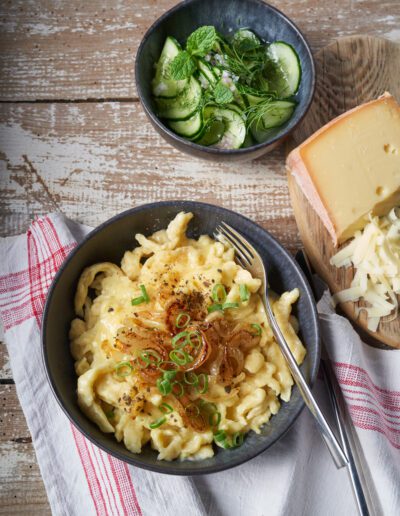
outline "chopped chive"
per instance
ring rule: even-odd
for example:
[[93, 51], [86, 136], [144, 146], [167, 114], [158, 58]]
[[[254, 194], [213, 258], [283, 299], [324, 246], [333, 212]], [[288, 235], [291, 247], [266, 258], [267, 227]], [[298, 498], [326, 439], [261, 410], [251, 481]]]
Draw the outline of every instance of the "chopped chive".
[[262, 332], [262, 328], [259, 324], [253, 323], [255, 324], [251, 324], [251, 327], [255, 329], [256, 330], [256, 334], [255, 332], [254, 336], [260, 336]]
[[235, 308], [239, 307], [239, 303], [235, 302], [227, 302], [222, 305], [222, 310], [231, 309], [231, 308]]
[[[202, 340], [201, 336], [198, 331], [192, 331], [190, 332], [189, 333], [187, 338], [188, 342], [188, 343], [195, 347], [195, 349], [196, 349], [201, 346], [202, 342]], [[197, 342], [198, 343], [194, 344], [192, 339], [194, 336]]]
[[249, 300], [250, 298], [250, 293], [246, 285], [244, 284], [240, 284], [239, 290], [240, 288], [240, 297], [242, 302], [245, 302]]
[[168, 404], [164, 402], [164, 403], [161, 404], [159, 408], [161, 412], [163, 412], [165, 414], [169, 414], [173, 412], [173, 407]]
[[242, 445], [243, 443], [244, 437], [243, 433], [237, 432], [232, 436], [232, 447], [238, 447]]
[[[181, 382], [177, 381], [176, 381], [171, 384], [172, 386], [172, 395], [173, 393], [175, 397], [179, 398], [185, 393], [184, 388]], [[178, 391], [178, 392], [175, 391], [179, 390]]]
[[198, 376], [198, 382], [196, 385], [197, 392], [200, 394], [204, 394], [207, 392], [208, 388], [208, 375], [204, 373], [200, 373]]
[[178, 328], [182, 328], [186, 327], [189, 323], [191, 319], [190, 315], [184, 311], [177, 316], [175, 323], [175, 326]]
[[220, 430], [215, 433], [214, 434], [214, 440], [217, 445], [225, 449], [227, 449], [231, 447], [230, 443], [228, 441], [227, 435], [225, 431], [224, 430]]
[[[176, 372], [178, 368], [176, 363], [171, 361], [161, 361], [158, 365], [159, 369], [164, 372]], [[165, 369], [165, 367], [167, 367], [170, 369]]]
[[[146, 365], [142, 368], [146, 368], [152, 364], [158, 366], [161, 362], [162, 361], [161, 357], [156, 351], [149, 349], [150, 350], [145, 350], [140, 353], [140, 358], [145, 364]], [[152, 357], [155, 360], [151, 360]]]
[[177, 371], [164, 371], [163, 375], [163, 379], [166, 380], [170, 381], [174, 379], [177, 373]]
[[140, 289], [142, 293], [142, 296], [145, 302], [147, 303], [151, 300], [150, 299], [148, 295], [147, 291], [144, 285], [140, 285]]
[[115, 366], [115, 373], [120, 377], [126, 377], [130, 375], [132, 373], [133, 367], [128, 361], [124, 361], [119, 363]]
[[175, 348], [184, 346], [187, 342], [188, 332], [186, 331], [182, 331], [173, 337], [171, 342], [173, 347]]
[[209, 417], [209, 422], [210, 426], [213, 426], [218, 427], [219, 423], [220, 425], [221, 417], [221, 413], [219, 412], [213, 412]]
[[175, 349], [170, 352], [169, 356], [172, 361], [179, 365], [185, 365], [193, 360], [193, 357], [186, 352], [181, 349]]
[[189, 385], [197, 385], [199, 381], [198, 378], [197, 374], [193, 372], [185, 372], [183, 376], [185, 383], [187, 383]]
[[139, 296], [139, 297], [134, 298], [131, 300], [131, 304], [134, 306], [139, 305], [145, 302], [145, 298], [143, 296]]
[[223, 284], [217, 284], [213, 287], [211, 296], [213, 300], [217, 303], [224, 303], [227, 295], [226, 290]]
[[155, 429], [159, 427], [166, 422], [166, 417], [164, 416], [159, 418], [149, 425], [149, 426], [151, 429]]
[[200, 415], [200, 410], [198, 406], [193, 403], [192, 403], [185, 407], [185, 411], [186, 413], [191, 412], [192, 408], [196, 410], [193, 411], [196, 413], [191, 413], [190, 416], [192, 417], [196, 417]]
[[222, 308], [222, 304], [212, 304], [214, 305], [209, 306], [207, 310], [208, 310], [208, 313], [211, 313], [217, 311], [222, 311], [223, 307]]
[[172, 390], [172, 385], [170, 381], [168, 380], [163, 379], [159, 378], [156, 383], [157, 386], [161, 394], [165, 396], [166, 395], [170, 394]]

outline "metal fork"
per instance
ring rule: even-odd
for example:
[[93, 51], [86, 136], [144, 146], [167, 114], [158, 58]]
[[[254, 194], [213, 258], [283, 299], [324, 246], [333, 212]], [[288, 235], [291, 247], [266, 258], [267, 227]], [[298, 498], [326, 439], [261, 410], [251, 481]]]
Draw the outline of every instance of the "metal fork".
[[283, 355], [287, 362], [291, 373], [307, 406], [317, 423], [317, 426], [324, 441], [337, 467], [341, 468], [348, 465], [348, 459], [339, 443], [326, 419], [322, 413], [298, 365], [280, 329], [275, 317], [269, 300], [268, 289], [268, 277], [261, 257], [251, 244], [239, 233], [234, 229], [224, 222], [215, 229], [214, 237], [218, 240], [225, 240], [232, 246], [236, 253], [236, 260], [238, 264], [249, 271], [253, 277], [261, 279], [262, 283], [261, 293], [264, 304], [271, 329]]

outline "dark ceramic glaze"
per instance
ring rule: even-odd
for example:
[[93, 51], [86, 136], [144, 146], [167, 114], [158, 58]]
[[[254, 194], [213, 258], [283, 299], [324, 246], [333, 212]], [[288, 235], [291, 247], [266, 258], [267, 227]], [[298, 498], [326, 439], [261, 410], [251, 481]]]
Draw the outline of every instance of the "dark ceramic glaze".
[[311, 385], [315, 379], [320, 357], [319, 334], [316, 309], [310, 289], [304, 276], [292, 257], [270, 234], [250, 220], [234, 212], [212, 205], [187, 201], [172, 201], [144, 205], [127, 211], [112, 218], [91, 232], [81, 244], [71, 252], [54, 279], [48, 295], [43, 317], [42, 334], [43, 356], [49, 382], [58, 401], [65, 413], [87, 438], [110, 454], [133, 465], [154, 471], [171, 474], [186, 475], [202, 474], [220, 471], [240, 464], [263, 452], [284, 434], [297, 418], [304, 405], [297, 387], [293, 389], [292, 397], [289, 403], [282, 402], [281, 410], [263, 427], [260, 436], [250, 431], [241, 448], [225, 451], [217, 447], [215, 457], [198, 462], [184, 461], [165, 462], [156, 460], [156, 453], [146, 446], [141, 454], [132, 454], [111, 435], [102, 433], [80, 410], [77, 404], [76, 391], [77, 378], [74, 369], [74, 362], [69, 349], [68, 333], [71, 321], [74, 317], [73, 302], [79, 276], [84, 268], [97, 262], [108, 261], [119, 264], [125, 251], [136, 247], [134, 236], [138, 232], [147, 235], [164, 228], [181, 211], [190, 211], [195, 215], [189, 226], [189, 235], [196, 238], [202, 234], [212, 235], [217, 224], [224, 221], [234, 227], [258, 249], [268, 268], [271, 286], [278, 293], [298, 287], [301, 295], [294, 311], [299, 320], [302, 339], [307, 349], [307, 355], [301, 370]]
[[[182, 2], [159, 18], [147, 31], [140, 45], [136, 58], [135, 71], [137, 91], [145, 112], [155, 129], [172, 145], [184, 152], [202, 158], [217, 161], [242, 161], [256, 158], [270, 151], [282, 142], [293, 130], [303, 118], [311, 103], [315, 86], [315, 72], [313, 58], [309, 47], [303, 35], [293, 22], [277, 9], [259, 0], [188, 0]], [[164, 124], [155, 114], [155, 107], [151, 92], [151, 81], [154, 75], [154, 64], [158, 59], [167, 36], [174, 36], [182, 43], [198, 26], [214, 24], [223, 35], [228, 35], [242, 27], [248, 27], [266, 41], [277, 41], [282, 40], [292, 45], [298, 53], [302, 68], [302, 76], [300, 88], [296, 96], [298, 104], [292, 118], [285, 124], [276, 130], [276, 134], [265, 142], [246, 148], [234, 150], [224, 150], [198, 145], [177, 135]]]

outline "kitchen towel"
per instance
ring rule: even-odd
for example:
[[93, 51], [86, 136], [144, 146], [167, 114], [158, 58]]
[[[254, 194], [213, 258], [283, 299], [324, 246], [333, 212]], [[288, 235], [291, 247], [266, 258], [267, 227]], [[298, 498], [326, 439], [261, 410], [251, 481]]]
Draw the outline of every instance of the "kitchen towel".
[[[47, 382], [41, 355], [40, 332], [41, 317], [47, 291], [56, 271], [75, 245], [89, 232], [90, 228], [74, 223], [58, 213], [35, 220], [26, 234], [2, 239], [0, 247], [0, 309], [6, 343], [17, 391], [30, 431], [51, 507], [54, 515], [154, 515], [179, 516], [194, 515], [226, 516], [323, 515], [356, 514], [356, 509], [346, 471], [336, 469], [316, 429], [312, 417], [305, 409], [286, 436], [260, 456], [243, 465], [228, 471], [199, 477], [176, 477], [149, 472], [126, 464], [108, 455], [90, 442], [69, 422], [56, 401]], [[318, 305], [322, 332], [361, 444], [379, 514], [397, 514], [400, 506], [400, 351], [387, 351], [371, 348], [362, 343], [347, 321], [334, 313], [329, 294], [325, 293]], [[314, 392], [325, 413], [331, 412], [322, 381], [317, 379]]]

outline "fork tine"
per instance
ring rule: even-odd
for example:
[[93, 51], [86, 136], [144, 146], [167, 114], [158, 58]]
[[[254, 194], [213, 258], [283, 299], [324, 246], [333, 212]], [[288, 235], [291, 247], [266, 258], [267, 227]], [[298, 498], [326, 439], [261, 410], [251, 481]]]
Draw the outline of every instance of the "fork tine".
[[250, 259], [249, 258], [241, 247], [239, 243], [239, 246], [234, 239], [231, 236], [223, 227], [219, 226], [217, 226], [217, 230], [220, 237], [222, 236], [224, 240], [225, 240], [233, 247], [236, 252], [236, 258], [240, 258], [241, 262], [245, 263], [244, 267], [247, 268], [251, 263]]
[[242, 240], [241, 240], [229, 231], [229, 225], [228, 228], [224, 227], [220, 227], [220, 232], [226, 236], [229, 240], [235, 244], [235, 248], [241, 249], [240, 250], [242, 255], [244, 255], [250, 263], [251, 263], [254, 258], [254, 256], [247, 247], [247, 243]]
[[251, 257], [253, 259], [257, 256], [257, 252], [251, 244], [237, 231], [229, 225], [223, 221], [220, 223], [240, 242], [242, 246], [244, 246]]

